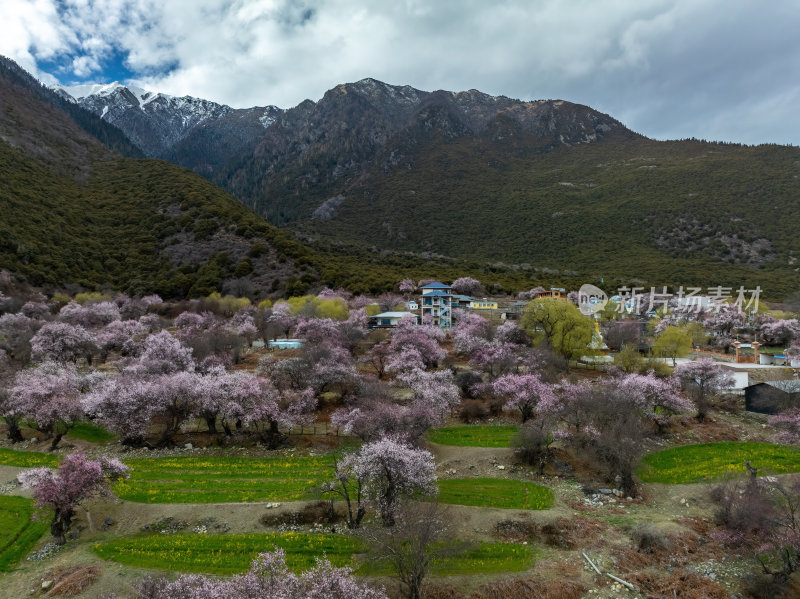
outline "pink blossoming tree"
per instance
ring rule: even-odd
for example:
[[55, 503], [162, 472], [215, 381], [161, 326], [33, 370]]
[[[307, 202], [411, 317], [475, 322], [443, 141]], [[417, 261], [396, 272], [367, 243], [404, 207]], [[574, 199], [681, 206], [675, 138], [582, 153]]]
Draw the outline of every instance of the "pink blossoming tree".
[[728, 370], [710, 358], [705, 358], [682, 364], [675, 368], [674, 374], [682, 381], [684, 387], [690, 394], [697, 410], [697, 419], [703, 421], [708, 413], [711, 399], [721, 390], [732, 385], [734, 381], [733, 377]]
[[63, 436], [82, 418], [83, 412], [79, 399], [83, 382], [73, 365], [63, 365], [51, 362], [47, 362], [35, 368], [23, 370], [17, 373], [11, 393], [10, 404], [13, 413], [18, 414], [33, 421], [37, 429], [52, 436], [51, 450], [55, 449]]
[[469, 277], [462, 277], [455, 280], [451, 285], [451, 289], [455, 294], [470, 295], [474, 295], [479, 293], [482, 291], [483, 287], [479, 280]]
[[393, 526], [398, 502], [401, 498], [413, 496], [417, 494], [432, 494], [436, 492], [435, 465], [433, 455], [425, 450], [413, 448], [394, 438], [386, 437], [362, 446], [353, 459], [352, 473], [363, 481], [365, 495], [377, 503], [384, 526]]
[[501, 398], [506, 400], [505, 407], [509, 409], [516, 409], [520, 411], [523, 423], [533, 417], [539, 405], [543, 411], [552, 412], [557, 400], [551, 386], [543, 382], [536, 374], [525, 374], [521, 375], [507, 374], [495, 380], [492, 386], [493, 392]]
[[40, 328], [31, 340], [32, 358], [37, 361], [75, 362], [81, 358], [85, 358], [91, 364], [92, 355], [96, 348], [92, 335], [80, 325], [73, 325], [61, 322], [48, 322]]
[[221, 580], [200, 575], [183, 575], [173, 581], [163, 578], [147, 578], [140, 587], [136, 599], [354, 599], [389, 599], [382, 590], [375, 590], [356, 578], [350, 568], [344, 567], [340, 568], [334, 567], [325, 559], [317, 559], [316, 565], [298, 576], [290, 571], [286, 564], [284, 549], [276, 548], [272, 553], [261, 553], [252, 563], [249, 571], [226, 580]]
[[651, 371], [646, 374], [626, 374], [618, 377], [612, 382], [612, 386], [621, 394], [627, 395], [639, 409], [644, 417], [651, 421], [656, 426], [658, 433], [662, 434], [669, 421], [671, 415], [690, 412], [692, 408], [692, 401], [680, 394], [680, 381], [675, 377], [659, 378]]
[[65, 457], [58, 469], [38, 468], [22, 472], [17, 476], [24, 489], [33, 489], [33, 496], [40, 508], [53, 508], [54, 514], [51, 524], [51, 532], [57, 544], [65, 544], [66, 534], [70, 529], [76, 508], [81, 502], [100, 494], [109, 494], [109, 482], [126, 477], [130, 469], [118, 460], [103, 457], [98, 460], [91, 460], [81, 453], [74, 453]]
[[392, 336], [391, 346], [392, 352], [399, 353], [406, 348], [416, 350], [427, 368], [435, 367], [446, 356], [446, 352], [440, 347], [439, 343], [444, 340], [444, 332], [438, 327], [430, 325], [417, 325], [415, 319], [410, 317], [404, 317], [399, 323]]

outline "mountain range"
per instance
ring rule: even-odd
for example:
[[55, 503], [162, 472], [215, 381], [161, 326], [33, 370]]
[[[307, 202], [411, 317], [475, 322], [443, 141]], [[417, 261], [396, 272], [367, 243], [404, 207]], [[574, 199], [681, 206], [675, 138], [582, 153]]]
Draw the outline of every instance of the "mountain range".
[[[392, 289], [401, 278], [427, 276], [450, 280], [466, 274], [483, 277], [495, 290], [528, 288], [541, 282], [535, 272], [477, 266], [460, 261], [439, 259], [421, 263], [416, 256], [338, 247], [336, 251], [316, 250], [270, 224], [227, 193], [199, 175], [164, 160], [143, 157], [156, 151], [132, 134], [142, 148], [106, 118], [112, 108], [95, 116], [62, 89], [47, 89], [11, 60], [0, 57], [0, 269], [10, 270], [20, 279], [51, 290], [110, 289], [135, 294], [158, 293], [167, 298], [200, 297], [217, 290], [255, 298], [299, 295], [326, 285], [374, 295]], [[147, 125], [163, 151], [215, 124], [224, 135], [234, 135], [224, 119], [247, 122], [255, 111], [238, 111], [204, 102], [172, 98], [117, 86], [90, 88], [88, 96], [112, 96], [135, 107], [126, 113], [130, 124], [149, 109], [163, 121]], [[262, 132], [273, 110], [258, 110], [258, 127]]]
[[603, 281], [606, 288], [623, 285], [761, 287], [765, 296], [778, 300], [800, 288], [797, 231], [800, 226], [800, 150], [772, 144], [754, 147], [694, 140], [654, 141], [632, 131], [616, 120], [589, 107], [560, 100], [521, 101], [477, 92], [423, 91], [369, 79], [333, 87], [318, 102], [306, 101], [288, 110], [270, 106], [240, 109], [190, 97], [179, 98], [119, 84], [46, 88], [11, 61], [0, 58], [0, 266], [40, 283], [155, 291], [178, 297], [221, 289], [275, 296], [325, 284], [378, 293], [404, 276], [452, 279], [467, 273], [489, 283], [491, 290], [518, 289], [536, 283], [570, 285]]
[[345, 247], [458, 258], [478, 266], [490, 264], [533, 270], [541, 274], [671, 286], [761, 286], [776, 299], [800, 288], [796, 232], [800, 226], [800, 151], [793, 146], [750, 146], [694, 140], [656, 141], [631, 131], [614, 118], [586, 106], [559, 100], [522, 101], [478, 92], [425, 91], [366, 79], [333, 87], [319, 101], [305, 101], [287, 110], [274, 107], [236, 109], [189, 97], [175, 98], [114, 84], [94, 90], [63, 88], [78, 104], [121, 129], [146, 155], [161, 157], [200, 173], [272, 222], [323, 251]]

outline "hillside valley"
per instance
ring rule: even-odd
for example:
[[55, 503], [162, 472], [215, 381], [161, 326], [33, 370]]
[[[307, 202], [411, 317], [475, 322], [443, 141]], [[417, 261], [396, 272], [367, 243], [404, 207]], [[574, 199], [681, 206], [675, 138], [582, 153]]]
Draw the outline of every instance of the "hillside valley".
[[[138, 294], [153, 290], [171, 297], [207, 294], [236, 281], [240, 291], [280, 291], [305, 276], [305, 286], [319, 277], [310, 267], [311, 252], [289, 236], [268, 225], [241, 204], [199, 176], [165, 162], [135, 158], [142, 155], [120, 130], [50, 92], [10, 61], [2, 60], [0, 64], [0, 220], [0, 266], [34, 283], [79, 288], [108, 287]], [[132, 158], [122, 157], [115, 149], [126, 151]]]

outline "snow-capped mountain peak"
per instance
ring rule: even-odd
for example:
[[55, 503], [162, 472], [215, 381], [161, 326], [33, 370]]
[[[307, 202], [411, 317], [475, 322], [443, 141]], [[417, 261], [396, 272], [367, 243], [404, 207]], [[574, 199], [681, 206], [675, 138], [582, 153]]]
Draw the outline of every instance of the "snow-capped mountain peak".
[[158, 96], [162, 96], [166, 98], [172, 98], [172, 96], [149, 91], [139, 87], [131, 85], [126, 85], [116, 81], [108, 84], [83, 84], [67, 86], [58, 84], [51, 88], [55, 91], [61, 91], [80, 103], [83, 100], [92, 96], [100, 98], [111, 96], [118, 92], [126, 90], [131, 93], [138, 102], [141, 107], [152, 101]]
[[190, 96], [178, 97], [115, 81], [105, 84], [55, 85], [51, 88], [67, 100], [74, 102], [121, 129], [147, 156], [158, 157], [170, 156], [176, 145], [183, 142], [195, 144], [197, 131], [205, 126], [220, 130], [215, 134], [209, 133], [211, 138], [229, 135], [239, 141], [258, 138], [275, 120], [284, 111], [272, 106], [249, 109], [234, 109], [229, 106]]

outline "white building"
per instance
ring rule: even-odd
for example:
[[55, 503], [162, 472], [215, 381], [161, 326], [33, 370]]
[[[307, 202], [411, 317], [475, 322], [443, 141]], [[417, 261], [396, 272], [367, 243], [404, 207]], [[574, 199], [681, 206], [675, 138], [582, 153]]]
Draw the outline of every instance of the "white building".
[[397, 327], [401, 319], [405, 317], [412, 317], [418, 324], [419, 320], [418, 315], [410, 312], [400, 311], [391, 311], [389, 312], [385, 312], [369, 317], [368, 324], [369, 328], [393, 328]]

